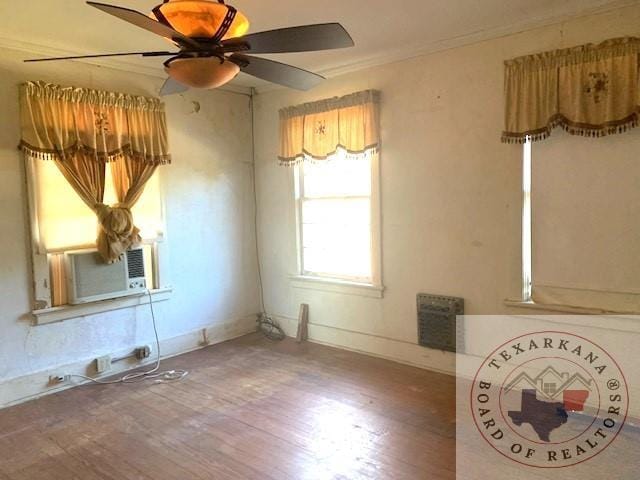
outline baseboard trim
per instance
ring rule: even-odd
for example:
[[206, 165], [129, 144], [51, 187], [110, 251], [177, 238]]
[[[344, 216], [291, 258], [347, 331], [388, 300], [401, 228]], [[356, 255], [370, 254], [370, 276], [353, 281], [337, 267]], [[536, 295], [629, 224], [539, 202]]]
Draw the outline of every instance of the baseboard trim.
[[[94, 358], [83, 359], [72, 364], [61, 365], [27, 375], [6, 380], [0, 383], [0, 409], [26, 402], [44, 396], [86, 384], [88, 381], [73, 381], [60, 385], [50, 386], [49, 377], [56, 374], [78, 374], [90, 376], [96, 379], [105, 378], [132, 370], [156, 362], [152, 354], [153, 361], [139, 362], [129, 360], [116, 363], [110, 371], [101, 375], [95, 375]], [[256, 329], [256, 315], [251, 315], [243, 318], [205, 327], [174, 337], [160, 341], [162, 359], [170, 358], [249, 334]], [[113, 352], [114, 356], [128, 353], [129, 351]]]
[[[309, 323], [308, 336], [309, 342], [333, 347], [387, 360], [452, 376], [456, 375], [456, 367], [455, 354], [426, 348], [412, 343], [370, 334], [313, 323]], [[281, 315], [273, 315], [289, 337], [296, 338], [298, 320], [293, 318]]]

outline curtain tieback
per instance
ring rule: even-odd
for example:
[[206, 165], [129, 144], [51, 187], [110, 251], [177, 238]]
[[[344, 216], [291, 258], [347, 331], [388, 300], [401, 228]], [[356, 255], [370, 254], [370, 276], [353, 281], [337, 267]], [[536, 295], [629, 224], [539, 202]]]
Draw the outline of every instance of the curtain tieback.
[[119, 203], [112, 206], [99, 203], [94, 207], [100, 224], [100, 229], [97, 242], [99, 251], [107, 263], [112, 263], [119, 260], [121, 255], [132, 246], [138, 245], [141, 241], [138, 228], [134, 226], [133, 217], [130, 209], [127, 204]]

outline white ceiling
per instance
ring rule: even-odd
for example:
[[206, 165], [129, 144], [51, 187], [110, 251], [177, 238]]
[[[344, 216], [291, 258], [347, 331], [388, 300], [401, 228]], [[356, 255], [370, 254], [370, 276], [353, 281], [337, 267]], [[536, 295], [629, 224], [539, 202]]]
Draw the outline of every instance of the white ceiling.
[[[274, 55], [270, 58], [329, 75], [356, 68], [405, 58], [440, 48], [498, 36], [606, 8], [633, 3], [629, 0], [350, 0], [303, 1], [297, 0], [227, 0], [251, 19], [251, 32], [296, 25], [338, 21], [346, 27], [356, 42], [355, 48], [325, 52]], [[162, 39], [85, 5], [83, 0], [0, 0], [0, 44], [11, 45], [24, 42], [43, 54], [72, 53], [94, 53], [167, 49], [168, 44]], [[134, 65], [152, 72], [161, 67], [161, 60], [126, 57], [111, 63], [119, 66]], [[152, 0], [100, 0], [147, 13], [157, 2]], [[248, 76], [235, 80], [238, 85], [259, 86], [264, 84]]]

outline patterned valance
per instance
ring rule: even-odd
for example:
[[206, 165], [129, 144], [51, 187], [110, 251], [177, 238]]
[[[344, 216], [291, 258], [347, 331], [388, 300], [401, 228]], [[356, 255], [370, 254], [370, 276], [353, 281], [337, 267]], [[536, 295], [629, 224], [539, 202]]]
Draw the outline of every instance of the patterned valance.
[[376, 151], [380, 145], [379, 126], [379, 111], [380, 93], [373, 90], [367, 90], [339, 98], [328, 99], [287, 108], [280, 110], [280, 145], [279, 160], [282, 165], [293, 165], [304, 160], [325, 160], [341, 150], [351, 154], [358, 154]]
[[35, 158], [64, 160], [80, 153], [86, 158], [101, 162], [108, 162], [124, 155], [147, 164], [161, 164], [170, 163], [170, 158], [164, 106], [158, 99], [104, 91], [72, 87], [63, 87], [42, 82], [28, 82], [20, 86], [21, 118], [21, 148]]
[[572, 135], [598, 137], [623, 132], [638, 125], [640, 106], [638, 83], [638, 54], [640, 50], [640, 38], [625, 37], [606, 41], [598, 45], [592, 44], [517, 58], [505, 62], [505, 127], [501, 140], [506, 143], [524, 143], [528, 137], [535, 142], [547, 138], [552, 129], [559, 126]]

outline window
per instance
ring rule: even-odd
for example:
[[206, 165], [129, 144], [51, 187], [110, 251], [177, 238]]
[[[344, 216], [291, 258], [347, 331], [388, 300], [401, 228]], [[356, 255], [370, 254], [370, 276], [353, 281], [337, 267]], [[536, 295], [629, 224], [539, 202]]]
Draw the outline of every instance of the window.
[[326, 161], [300, 163], [295, 171], [298, 225], [298, 240], [300, 273], [304, 276], [346, 281], [379, 286], [381, 282], [380, 275], [380, 249], [378, 187], [378, 155], [371, 153], [356, 155], [348, 155], [343, 152]]
[[640, 310], [640, 241], [640, 225], [637, 221], [640, 210], [640, 196], [637, 189], [640, 167], [637, 161], [637, 152], [640, 147], [640, 130], [632, 130], [624, 134], [591, 139], [559, 132], [542, 142], [525, 144], [523, 151], [523, 190], [522, 241], [523, 301], [552, 307], [575, 308], [618, 313], [634, 313]]
[[[50, 309], [52, 305], [64, 306], [65, 302], [65, 283], [62, 255], [65, 251], [96, 247], [105, 262], [118, 261], [126, 249], [142, 240], [132, 228], [132, 221], [141, 228], [141, 233], [150, 247], [146, 247], [147, 264], [158, 265], [156, 244], [162, 235], [162, 209], [158, 179], [153, 177], [157, 166], [171, 162], [164, 106], [157, 98], [134, 96], [122, 93], [63, 86], [42, 82], [25, 82], [19, 88], [21, 138], [19, 146], [23, 152], [27, 183], [34, 294], [33, 314], [38, 322], [53, 311], [64, 313], [45, 320], [54, 321], [72, 318], [71, 309], [78, 317], [79, 308]], [[93, 305], [89, 310], [93, 313], [110, 309], [103, 305]], [[114, 205], [117, 196], [124, 204], [110, 209], [97, 202]], [[122, 308], [123, 302], [107, 300], [115, 308]], [[147, 282], [155, 288], [158, 272]], [[136, 304], [132, 297], [127, 303]], [[98, 230], [98, 214], [101, 224]], [[95, 206], [96, 214], [90, 211]]]
[[[95, 242], [98, 225], [96, 216], [75, 192], [53, 161], [46, 161], [25, 157], [30, 189], [30, 208], [32, 219], [32, 237], [34, 245], [34, 254], [43, 258], [42, 262], [34, 261], [35, 267], [34, 272], [38, 283], [49, 285], [50, 306], [61, 306], [67, 304], [66, 275], [64, 264], [64, 252], [75, 250], [95, 248]], [[143, 193], [132, 209], [136, 225], [142, 235], [147, 283], [152, 288], [159, 288], [158, 273], [155, 269], [159, 252], [158, 244], [163, 238], [164, 226], [159, 178], [157, 170], [152, 178], [147, 182]], [[106, 166], [104, 203], [109, 204], [117, 203], [109, 162]]]

